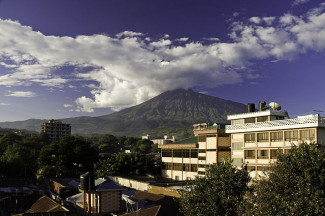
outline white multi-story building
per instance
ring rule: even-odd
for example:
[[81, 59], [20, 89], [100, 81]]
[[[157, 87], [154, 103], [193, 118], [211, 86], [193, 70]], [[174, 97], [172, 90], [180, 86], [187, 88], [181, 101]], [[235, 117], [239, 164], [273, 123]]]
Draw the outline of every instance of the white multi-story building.
[[225, 133], [225, 124], [216, 124], [212, 126], [201, 128], [196, 128], [193, 133], [197, 136], [171, 144], [157, 145], [161, 150], [161, 155], [163, 166], [162, 177], [178, 181], [181, 181], [195, 178], [197, 175], [204, 176], [206, 167], [210, 164], [218, 163], [230, 159], [230, 135]]
[[259, 107], [259, 111], [255, 111], [255, 106], [252, 104], [248, 104], [248, 112], [246, 113], [231, 115], [228, 116], [228, 120], [231, 120], [231, 125], [226, 125], [226, 133], [231, 134], [231, 155], [234, 166], [247, 169], [252, 177], [262, 176], [268, 168], [275, 160], [279, 151], [284, 153], [294, 145], [298, 146], [302, 143], [314, 143], [325, 144], [325, 117], [321, 117], [317, 114], [315, 114], [289, 119], [287, 111], [280, 111], [278, 106], [273, 106], [277, 103], [270, 103], [274, 109], [265, 106], [265, 102], [260, 102]]

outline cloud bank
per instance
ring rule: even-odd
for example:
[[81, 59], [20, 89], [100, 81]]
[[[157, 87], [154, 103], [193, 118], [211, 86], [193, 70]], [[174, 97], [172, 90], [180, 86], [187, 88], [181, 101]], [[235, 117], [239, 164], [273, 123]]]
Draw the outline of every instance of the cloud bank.
[[[97, 83], [88, 85], [91, 96], [81, 96], [75, 100], [79, 111], [86, 112], [91, 112], [96, 108], [110, 108], [117, 110], [141, 103], [164, 91], [178, 88], [205, 87], [214, 87], [222, 85], [239, 83], [254, 76], [244, 70], [256, 61], [265, 60], [271, 61], [282, 60], [292, 60], [298, 55], [310, 51], [319, 52], [325, 50], [325, 15], [324, 10], [325, 4], [321, 4], [318, 8], [311, 10], [303, 16], [296, 16], [292, 14], [286, 14], [280, 17], [253, 17], [245, 21], [234, 22], [229, 36], [233, 41], [225, 43], [218, 39], [198, 41], [192, 41], [188, 38], [180, 38], [172, 41], [167, 34], [156, 41], [143, 33], [126, 31], [114, 36], [102, 35], [67, 37], [47, 36], [35, 31], [30, 27], [21, 25], [19, 22], [10, 20], [0, 20], [0, 66], [6, 68], [6, 73], [0, 74], [0, 85], [9, 87], [18, 86], [28, 86], [35, 84], [46, 87], [57, 88], [69, 87], [71, 81], [80, 80], [80, 88], [85, 80]], [[76, 69], [72, 71], [59, 71], [66, 66], [72, 66]], [[24, 95], [18, 92], [12, 92], [7, 96]], [[206, 41], [210, 41], [207, 45]]]

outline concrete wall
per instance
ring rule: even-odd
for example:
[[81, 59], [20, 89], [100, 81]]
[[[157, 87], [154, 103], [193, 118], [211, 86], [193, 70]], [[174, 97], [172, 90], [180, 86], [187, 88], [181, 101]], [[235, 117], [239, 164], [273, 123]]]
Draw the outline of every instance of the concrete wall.
[[180, 196], [176, 189], [163, 187], [151, 185], [149, 186], [148, 187], [148, 191], [149, 193], [160, 194], [164, 195], [171, 196], [179, 198]]
[[113, 176], [109, 176], [109, 180], [110, 179], [115, 182], [122, 186], [128, 187], [131, 188], [138, 190], [145, 191], [147, 191], [149, 183], [139, 181], [131, 179], [120, 177]]

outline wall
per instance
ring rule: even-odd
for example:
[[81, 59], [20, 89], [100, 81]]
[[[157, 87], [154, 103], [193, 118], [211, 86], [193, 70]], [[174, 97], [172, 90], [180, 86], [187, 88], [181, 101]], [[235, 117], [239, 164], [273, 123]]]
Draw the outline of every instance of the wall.
[[121, 191], [102, 191], [100, 195], [100, 210], [103, 214], [121, 210]]
[[149, 185], [148, 188], [148, 192], [151, 193], [156, 194], [160, 194], [164, 195], [171, 196], [179, 198], [180, 196], [176, 189], [163, 187], [151, 185]]
[[148, 190], [148, 187], [149, 183], [126, 178], [114, 176], [109, 176], [109, 180], [110, 179], [115, 182], [122, 186], [123, 186], [135, 189], [137, 190], [146, 191]]

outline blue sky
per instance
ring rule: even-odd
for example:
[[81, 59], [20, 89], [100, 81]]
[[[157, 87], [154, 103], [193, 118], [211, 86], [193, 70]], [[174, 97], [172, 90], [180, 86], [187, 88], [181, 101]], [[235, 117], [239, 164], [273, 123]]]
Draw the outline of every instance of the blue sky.
[[31, 118], [63, 118], [77, 116], [97, 116], [111, 113], [143, 102], [165, 91], [180, 88], [189, 88], [206, 94], [244, 103], [263, 101], [280, 103], [292, 116], [308, 114], [315, 110], [325, 110], [325, 101], [323, 95], [325, 59], [325, 0], [225, 0], [221, 1], [211, 0], [162, 0], [0, 0], [0, 121], [25, 120]]

